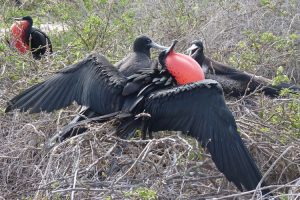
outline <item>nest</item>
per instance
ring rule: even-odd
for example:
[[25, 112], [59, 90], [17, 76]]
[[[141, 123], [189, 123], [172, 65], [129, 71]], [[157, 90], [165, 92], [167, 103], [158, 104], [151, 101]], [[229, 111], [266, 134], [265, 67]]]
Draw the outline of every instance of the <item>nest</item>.
[[[208, 153], [202, 149], [196, 140], [177, 132], [160, 132], [154, 134], [155, 139], [147, 140], [141, 140], [138, 136], [130, 140], [124, 140], [114, 135], [113, 121], [100, 124], [87, 124], [89, 131], [59, 143], [50, 149], [45, 145], [54, 132], [61, 128], [59, 124], [69, 120], [64, 119], [69, 113], [29, 115], [16, 112], [8, 116], [2, 116], [0, 153], [1, 181], [0, 185], [2, 197], [6, 199], [29, 198], [37, 199], [50, 198], [93, 199], [206, 199], [228, 199], [237, 198], [241, 199], [262, 198], [260, 186], [255, 191], [240, 192], [217, 170]], [[275, 196], [287, 196], [290, 200], [299, 197], [300, 171], [300, 140], [294, 139], [284, 144], [277, 139], [284, 133], [279, 129], [272, 132], [273, 136], [258, 131], [269, 125], [255, 119], [256, 107], [246, 100], [230, 101], [230, 108], [234, 111], [243, 138], [264, 175], [265, 179]], [[259, 98], [250, 100], [254, 104], [258, 102]]]

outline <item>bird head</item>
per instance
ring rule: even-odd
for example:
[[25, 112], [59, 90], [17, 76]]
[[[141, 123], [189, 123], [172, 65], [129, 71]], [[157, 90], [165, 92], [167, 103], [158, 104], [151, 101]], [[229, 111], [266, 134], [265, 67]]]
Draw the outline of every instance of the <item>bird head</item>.
[[134, 52], [137, 52], [144, 53], [150, 56], [150, 49], [152, 48], [163, 49], [167, 49], [167, 47], [165, 47], [154, 42], [148, 37], [146, 36], [139, 36], [141, 37], [137, 37], [134, 42], [133, 47]]
[[32, 20], [31, 16], [24, 16], [26, 17], [22, 17], [21, 20], [23, 21], [27, 21], [31, 27], [33, 24], [33, 18]]
[[[21, 28], [24, 30], [26, 30], [30, 28], [31, 26], [32, 28], [33, 22], [33, 21], [31, 17], [29, 16], [24, 16], [26, 17], [18, 18], [14, 18], [15, 22], [14, 24], [18, 24], [20, 27]], [[22, 24], [22, 28], [21, 26]]]
[[179, 41], [175, 40], [174, 40], [171, 46], [166, 50], [160, 53], [159, 57], [159, 61], [162, 66], [168, 70], [171, 75], [175, 78], [176, 82], [180, 85], [186, 84], [203, 80], [205, 79], [204, 72], [203, 72], [201, 67], [200, 66], [194, 59], [189, 56], [180, 53], [176, 53], [174, 50], [175, 45]]
[[186, 50], [190, 56], [196, 52], [198, 50], [203, 51], [204, 47], [202, 42], [200, 40], [196, 40], [191, 43], [191, 47], [190, 47]]

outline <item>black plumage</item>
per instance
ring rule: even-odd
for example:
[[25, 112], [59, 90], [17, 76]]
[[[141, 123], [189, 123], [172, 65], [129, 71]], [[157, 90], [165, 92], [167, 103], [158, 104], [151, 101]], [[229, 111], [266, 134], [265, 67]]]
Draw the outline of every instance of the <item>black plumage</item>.
[[[120, 124], [117, 128], [119, 136], [126, 138], [131, 135], [133, 131], [140, 128], [145, 132], [168, 130], [181, 131], [197, 139], [203, 147], [209, 151], [218, 169], [231, 181], [241, 190], [245, 189], [254, 190], [262, 177], [255, 163], [244, 144], [238, 132], [234, 118], [225, 103], [221, 86], [215, 80], [206, 80], [179, 86], [172, 86], [171, 82], [175, 82], [177, 80], [169, 81], [172, 76], [165, 67], [143, 70], [127, 78], [115, 68], [101, 55], [93, 54], [83, 61], [64, 70], [45, 81], [26, 90], [11, 100], [5, 112], [15, 109], [27, 110], [31, 112], [50, 111], [64, 107], [75, 101], [79, 104], [89, 107], [98, 112], [103, 114], [119, 112], [128, 114], [125, 118], [120, 119]], [[142, 80], [139, 75], [147, 75]], [[264, 195], [270, 190], [263, 190]], [[164, 60], [160, 60], [160, 64], [164, 64]], [[138, 87], [130, 87], [134, 83]], [[165, 59], [165, 56], [160, 56], [160, 59]]]
[[294, 85], [285, 83], [275, 86], [271, 85], [272, 81], [266, 78], [238, 70], [231, 67], [218, 62], [204, 55], [204, 47], [202, 42], [197, 40], [197, 41], [192, 42], [192, 46], [188, 50], [193, 58], [199, 63], [203, 70], [205, 74], [206, 78], [216, 80], [221, 84], [225, 94], [236, 97], [251, 93], [257, 91], [261, 91], [265, 94], [271, 97], [278, 96], [281, 89], [288, 88], [296, 92], [300, 92], [300, 88]]
[[[80, 105], [84, 105], [98, 113], [107, 114], [121, 109], [122, 101], [119, 97], [126, 82], [126, 77], [121, 74], [104, 56], [97, 54], [93, 54], [77, 64], [72, 65], [62, 70], [47, 80], [32, 87], [26, 90], [11, 100], [6, 110], [6, 112], [17, 108], [23, 111], [30, 109], [30, 113], [34, 113], [42, 111], [50, 112], [70, 105], [74, 100]], [[109, 102], [114, 102], [113, 104]]]
[[152, 64], [156, 64], [151, 60], [150, 51], [151, 48], [165, 49], [166, 47], [159, 45], [151, 40], [149, 37], [145, 36], [141, 36], [137, 38], [136, 38], [133, 45], [133, 52], [115, 64], [116, 67], [127, 77], [137, 72], [138, 70], [150, 68]]
[[46, 33], [45, 33], [39, 29], [33, 27], [33, 21], [31, 17], [29, 16], [27, 16], [17, 20], [27, 21], [29, 24], [29, 25], [25, 31], [25, 37], [23, 42], [27, 44], [29, 46], [33, 56], [36, 59], [40, 59], [42, 55], [43, 55], [48, 51], [49, 53], [53, 53], [52, 46], [50, 39], [47, 35]]
[[150, 114], [149, 131], [158, 131], [165, 130], [182, 131], [195, 138], [199, 141], [203, 148], [207, 149], [210, 153], [218, 169], [225, 175], [228, 180], [233, 182], [241, 191], [243, 186], [248, 190], [255, 189], [258, 183], [262, 177], [255, 163], [244, 144], [238, 132], [234, 117], [227, 107], [224, 100], [221, 86], [216, 81], [210, 80], [203, 81], [194, 83], [173, 88], [154, 92], [146, 99], [145, 108], [145, 112]]
[[[148, 69], [152, 66], [156, 64], [156, 62], [151, 60], [150, 52], [150, 48], [165, 49], [167, 48], [154, 42], [147, 36], [140, 36], [135, 39], [133, 46], [133, 52], [131, 53], [120, 61], [114, 64], [114, 66], [119, 69], [122, 74], [127, 77], [132, 75], [138, 71], [142, 69]], [[88, 118], [91, 118], [103, 115], [106, 113], [97, 112], [93, 109], [88, 107], [82, 107], [80, 111], [78, 116], [77, 116], [72, 120], [71, 124], [73, 124]], [[88, 130], [84, 126], [79, 128], [75, 128], [65, 132], [59, 136], [59, 140], [62, 141], [71, 136], [80, 134]]]

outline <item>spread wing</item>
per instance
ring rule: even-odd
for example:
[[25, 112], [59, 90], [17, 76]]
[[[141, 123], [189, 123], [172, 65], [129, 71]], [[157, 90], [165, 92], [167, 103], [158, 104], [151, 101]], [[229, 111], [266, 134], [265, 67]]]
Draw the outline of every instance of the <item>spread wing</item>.
[[205, 148], [210, 152], [211, 156], [217, 167], [226, 177], [230, 181], [232, 181], [241, 191], [243, 186], [248, 190], [255, 189], [262, 176], [250, 154], [243, 142], [238, 132], [234, 118], [225, 103], [222, 90], [218, 82], [211, 80], [206, 80], [170, 89], [162, 90], [152, 93], [145, 102], [145, 111], [151, 115], [150, 122], [150, 131], [172, 130], [177, 131], [183, 131], [189, 135], [197, 139], [201, 144]]
[[97, 113], [106, 114], [117, 111], [122, 107], [123, 97], [120, 95], [127, 79], [114, 67], [109, 62], [105, 57], [99, 54], [92, 54], [85, 59], [78, 63], [70, 66], [62, 70], [47, 80], [31, 87], [15, 97], [9, 102], [9, 106], [6, 108], [6, 112], [15, 109], [19, 109], [23, 111], [30, 110], [31, 114], [42, 111], [52, 112], [51, 111], [65, 107], [69, 105], [74, 101], [81, 105], [86, 106]]

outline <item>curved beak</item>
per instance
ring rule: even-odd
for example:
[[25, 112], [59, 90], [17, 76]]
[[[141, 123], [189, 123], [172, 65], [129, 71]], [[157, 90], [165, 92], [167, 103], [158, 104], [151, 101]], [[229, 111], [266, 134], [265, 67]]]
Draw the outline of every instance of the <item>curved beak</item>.
[[164, 50], [168, 48], [168, 47], [163, 46], [158, 44], [154, 42], [151, 42], [149, 45], [151, 48], [162, 49]]
[[173, 52], [173, 50], [175, 46], [178, 42], [177, 40], [173, 40], [172, 44], [166, 51], [166, 55], [168, 55], [172, 50]]
[[194, 44], [191, 44], [193, 45], [186, 50], [190, 57], [192, 54], [193, 50], [199, 49], [197, 48], [199, 47]]
[[159, 63], [160, 63], [162, 67], [166, 67], [165, 62], [165, 61], [167, 57], [170, 53], [171, 52], [172, 52], [175, 46], [178, 41], [177, 40], [173, 40], [172, 44], [171, 46], [167, 48], [159, 54], [159, 59], [158, 57]]

